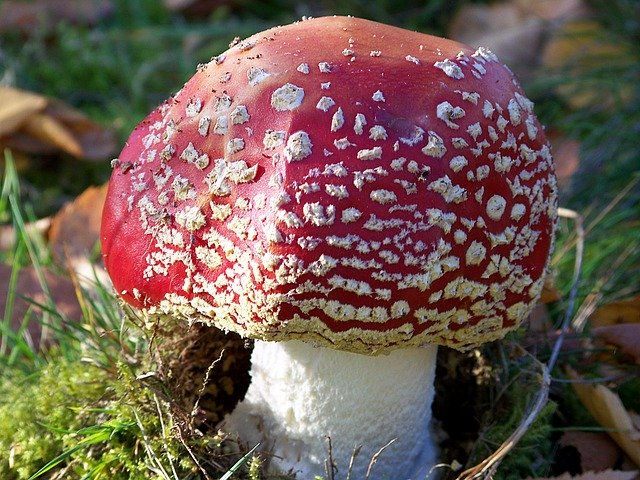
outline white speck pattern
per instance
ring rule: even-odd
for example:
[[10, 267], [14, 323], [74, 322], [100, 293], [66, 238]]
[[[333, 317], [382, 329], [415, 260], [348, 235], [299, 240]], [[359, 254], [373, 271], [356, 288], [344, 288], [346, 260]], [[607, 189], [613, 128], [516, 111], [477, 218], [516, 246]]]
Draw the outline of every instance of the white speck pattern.
[[307, 132], [299, 131], [290, 136], [287, 141], [286, 146], [283, 151], [285, 158], [291, 162], [301, 160], [312, 154], [312, 144]]
[[274, 91], [271, 97], [271, 106], [277, 111], [286, 111], [293, 110], [301, 106], [304, 96], [304, 89], [290, 83], [287, 83]]
[[406, 60], [413, 63], [417, 65], [420, 65], [421, 62], [420, 61], [417, 57], [410, 55], [406, 55], [405, 57], [405, 61]]
[[380, 90], [377, 90], [372, 96], [372, 100], [376, 102], [385, 102], [385, 98], [383, 94]]
[[435, 67], [441, 69], [448, 76], [455, 79], [459, 80], [464, 78], [464, 74], [462, 70], [459, 65], [449, 59], [444, 59], [446, 60], [435, 62], [434, 65]]
[[316, 108], [325, 112], [327, 112], [334, 104], [335, 106], [335, 101], [330, 97], [324, 96], [317, 102]]
[[261, 83], [269, 77], [270, 75], [266, 70], [258, 67], [251, 67], [247, 72], [247, 76], [249, 83], [249, 85], [253, 87]]
[[[117, 291], [148, 315], [198, 320], [263, 340], [296, 339], [370, 355], [432, 342], [463, 350], [500, 337], [526, 317], [540, 294], [556, 221], [557, 189], [550, 150], [532, 106], [508, 71], [487, 48], [472, 49], [416, 33], [384, 29], [369, 35], [359, 19], [335, 17], [320, 30], [310, 20], [260, 33], [198, 68], [192, 80], [140, 124], [115, 162], [109, 203], [126, 216], [127, 228], [117, 233], [113, 229], [121, 219], [105, 214], [105, 261]], [[127, 263], [127, 268], [114, 267], [117, 258]], [[324, 48], [305, 49], [305, 41]], [[144, 252], [132, 250], [135, 245], [144, 245]]]

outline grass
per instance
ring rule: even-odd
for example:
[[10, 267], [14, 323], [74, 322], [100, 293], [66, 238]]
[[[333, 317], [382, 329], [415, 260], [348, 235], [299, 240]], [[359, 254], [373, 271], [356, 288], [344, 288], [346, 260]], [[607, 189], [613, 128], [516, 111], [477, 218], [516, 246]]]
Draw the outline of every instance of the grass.
[[[89, 184], [105, 182], [109, 173], [108, 160], [101, 164], [80, 163], [67, 157], [31, 159], [17, 173], [10, 153], [5, 154], [0, 196], [0, 223], [14, 225], [18, 238], [13, 250], [0, 253], [0, 261], [13, 265], [6, 308], [0, 326], [0, 453], [0, 478], [10, 480], [37, 478], [63, 479], [144, 478], [180, 479], [237, 478], [256, 480], [265, 477], [260, 470], [260, 458], [214, 430], [215, 418], [201, 418], [196, 407], [203, 405], [216, 416], [221, 399], [203, 380], [222, 348], [236, 361], [236, 372], [243, 369], [242, 346], [214, 337], [218, 349], [198, 353], [195, 339], [204, 334], [198, 330], [184, 338], [173, 337], [170, 326], [162, 337], [144, 330], [132, 312], [125, 312], [109, 292], [96, 284], [90, 291], [77, 287], [84, 317], [77, 323], [61, 317], [50, 300], [42, 306], [45, 316], [27, 315], [20, 331], [28, 330], [29, 322], [43, 322], [56, 333], [57, 347], [42, 352], [9, 327], [17, 277], [22, 267], [57, 269], [42, 239], [26, 233], [25, 223], [55, 211]], [[274, 24], [292, 21], [303, 15], [346, 13], [440, 34], [461, 2], [375, 1], [301, 3], [290, 0], [237, 0], [204, 20], [168, 13], [159, 2], [114, 0], [114, 14], [92, 27], [63, 23], [29, 36], [3, 33], [1, 81], [63, 99], [117, 132], [122, 143], [135, 125], [159, 102], [182, 85], [199, 63], [224, 50], [235, 35], [243, 37]], [[619, 45], [621, 54], [606, 62], [577, 58], [572, 73], [544, 72], [529, 87], [543, 122], [581, 141], [581, 167], [562, 194], [562, 204], [583, 213], [586, 227], [584, 259], [578, 306], [595, 296], [601, 304], [638, 293], [640, 282], [640, 154], [637, 147], [640, 124], [640, 59], [634, 46], [640, 37], [640, 19], [635, 1], [591, 0], [598, 11], [602, 37]], [[502, 345], [487, 347], [472, 358], [450, 353], [449, 361], [458, 363], [458, 384], [441, 388], [468, 388], [469, 425], [451, 434], [458, 444], [475, 442], [470, 461], [483, 459], [517, 426], [538, 386], [531, 364], [512, 347], [519, 339], [516, 335]], [[596, 426], [563, 383], [552, 387], [552, 401], [514, 451], [506, 457], [495, 479], [552, 474], [555, 443], [560, 429]], [[571, 283], [576, 237], [571, 221], [561, 219], [558, 243], [553, 263], [557, 285], [566, 299]], [[612, 102], [605, 107], [596, 101], [574, 108], [566, 96], [587, 89], [610, 92]], [[619, 387], [627, 405], [637, 407], [640, 382], [631, 380]], [[567, 306], [562, 300], [551, 307], [552, 320], [559, 326]], [[186, 358], [194, 368], [181, 371], [173, 358]], [[464, 458], [468, 451], [451, 447], [451, 458]], [[543, 344], [536, 352], [543, 362], [551, 352]], [[241, 384], [223, 401], [231, 403], [242, 391]], [[573, 353], [561, 355], [560, 365], [572, 362]], [[214, 370], [216, 381], [233, 373]], [[552, 374], [562, 378], [560, 366]], [[40, 274], [41, 288], [48, 287]]]

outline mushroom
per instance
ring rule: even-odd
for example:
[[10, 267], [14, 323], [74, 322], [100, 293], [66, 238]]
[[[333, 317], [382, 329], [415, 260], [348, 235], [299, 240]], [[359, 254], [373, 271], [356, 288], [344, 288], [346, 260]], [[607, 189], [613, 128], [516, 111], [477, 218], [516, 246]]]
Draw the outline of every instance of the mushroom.
[[303, 479], [324, 473], [329, 437], [333, 462], [342, 476], [351, 468], [351, 478], [363, 478], [372, 456], [395, 438], [379, 456], [371, 478], [423, 479], [437, 459], [437, 446], [430, 429], [437, 344], [463, 350], [500, 338], [520, 324], [539, 298], [556, 225], [557, 191], [550, 148], [532, 106], [510, 71], [488, 50], [356, 18], [328, 17], [302, 21], [256, 34], [203, 65], [175, 96], [163, 103], [135, 129], [114, 166], [103, 216], [102, 241], [105, 265], [121, 298], [154, 318], [171, 317], [207, 323], [255, 340], [249, 392], [223, 425], [249, 442], [259, 442], [271, 452], [271, 469], [296, 472]]

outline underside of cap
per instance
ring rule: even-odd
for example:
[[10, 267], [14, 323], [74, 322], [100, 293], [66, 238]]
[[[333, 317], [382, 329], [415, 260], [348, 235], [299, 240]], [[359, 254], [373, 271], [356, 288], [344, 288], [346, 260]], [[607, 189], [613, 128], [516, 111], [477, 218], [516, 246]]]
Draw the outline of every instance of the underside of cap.
[[473, 49], [454, 42], [354, 18], [326, 17], [268, 30], [243, 41], [201, 67], [179, 92], [147, 117], [132, 134], [114, 167], [103, 217], [102, 237], [104, 261], [119, 295], [151, 316], [170, 315], [207, 323], [261, 340], [300, 339], [359, 353], [375, 354], [400, 347], [433, 343], [464, 349], [501, 337], [524, 319], [539, 297], [552, 244], [556, 218], [556, 184], [549, 147], [530, 103], [509, 71], [487, 49]]

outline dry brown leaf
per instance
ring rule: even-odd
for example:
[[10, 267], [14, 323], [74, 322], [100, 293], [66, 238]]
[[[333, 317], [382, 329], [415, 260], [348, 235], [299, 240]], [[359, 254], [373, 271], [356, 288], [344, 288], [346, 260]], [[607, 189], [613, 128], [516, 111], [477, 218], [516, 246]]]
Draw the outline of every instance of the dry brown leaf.
[[580, 378], [575, 371], [568, 369], [569, 377], [576, 381], [571, 385], [580, 401], [596, 420], [607, 432], [636, 465], [640, 466], [640, 431], [636, 428], [630, 415], [624, 407], [619, 396], [608, 388], [601, 384], [595, 384], [579, 383]]
[[590, 324], [594, 327], [626, 323], [640, 323], [640, 294], [638, 296], [625, 300], [615, 302], [601, 306], [590, 316]]
[[605, 470], [607, 471], [595, 472], [588, 472], [575, 476], [568, 473], [563, 474], [557, 477], [539, 478], [534, 480], [636, 480], [640, 472], [636, 471], [627, 471]]
[[102, 209], [105, 198], [107, 186], [90, 187], [72, 202], [64, 207], [53, 217], [49, 231], [49, 242], [54, 258], [62, 264], [82, 258], [86, 259], [98, 241], [99, 237]]
[[621, 457], [622, 453], [621, 449], [607, 434], [600, 432], [572, 431], [566, 431], [560, 439], [560, 445], [573, 447], [580, 453], [580, 463], [581, 471], [587, 471], [596, 472], [610, 469], [617, 465]]
[[47, 100], [41, 96], [9, 87], [4, 86], [0, 86], [0, 138], [13, 133], [32, 115], [43, 110], [47, 104]]
[[[43, 305], [48, 305], [47, 295], [43, 290], [39, 281], [37, 273], [34, 267], [30, 266], [21, 269], [18, 274], [17, 282], [15, 288], [16, 295], [11, 316], [11, 324], [15, 331], [19, 329], [27, 313], [31, 310], [35, 316], [29, 323], [25, 333], [29, 335], [35, 345], [41, 345], [41, 335], [44, 335], [43, 341], [45, 345], [50, 343], [47, 338], [47, 332], [42, 327], [42, 322], [37, 320], [43, 318], [44, 313], [40, 307], [35, 306], [33, 302]], [[82, 311], [79, 304], [74, 284], [67, 278], [56, 274], [43, 268], [44, 278], [56, 310], [69, 320], [78, 322], [82, 317]], [[0, 312], [5, 312], [7, 301], [7, 296], [13, 267], [0, 263]]]
[[35, 113], [26, 119], [22, 126], [22, 130], [26, 133], [43, 142], [59, 148], [67, 153], [79, 158], [84, 156], [84, 151], [82, 147], [76, 140], [73, 134], [66, 126], [50, 115], [39, 113]]
[[112, 131], [94, 122], [81, 112], [56, 99], [50, 99], [46, 112], [67, 126], [74, 134], [76, 139], [82, 147], [84, 154], [83, 159], [102, 161], [113, 156], [118, 146], [116, 137]]
[[540, 303], [534, 307], [530, 313], [527, 324], [529, 333], [533, 336], [534, 343], [540, 342], [540, 337], [546, 338], [549, 333], [553, 331], [553, 323], [550, 317], [549, 312], [546, 306]]
[[18, 152], [37, 154], [49, 154], [61, 150], [75, 157], [93, 160], [103, 160], [111, 156], [117, 148], [114, 134], [91, 120], [83, 114], [59, 101], [10, 87], [0, 87], [0, 144]]
[[618, 347], [625, 353], [633, 357], [636, 363], [640, 365], [640, 323], [625, 323], [612, 325], [600, 326], [593, 328], [593, 332], [597, 337], [601, 337], [607, 343], [612, 344]]

